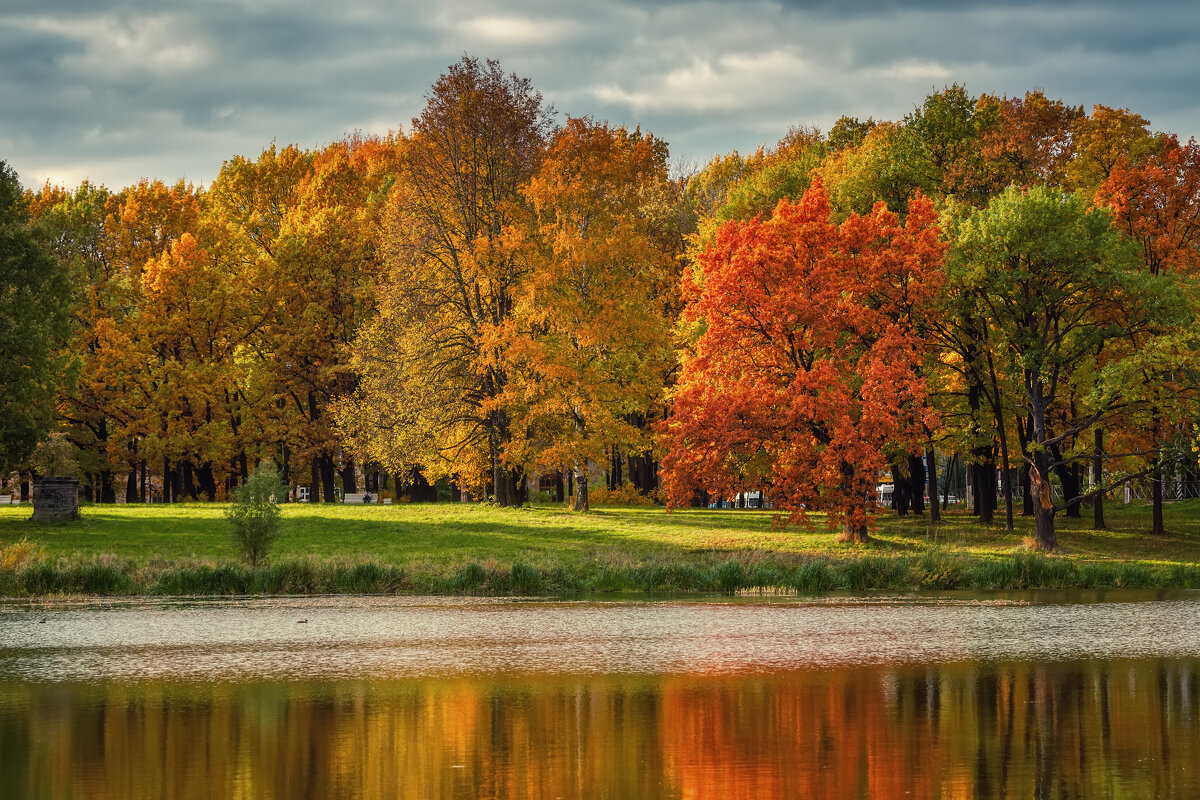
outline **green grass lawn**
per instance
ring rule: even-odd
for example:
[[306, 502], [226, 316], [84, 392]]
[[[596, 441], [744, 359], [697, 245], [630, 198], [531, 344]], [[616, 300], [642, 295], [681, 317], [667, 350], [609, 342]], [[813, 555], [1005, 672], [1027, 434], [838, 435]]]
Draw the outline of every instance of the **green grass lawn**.
[[[937, 526], [926, 516], [881, 516], [871, 543], [855, 546], [838, 543], [821, 516], [812, 516], [810, 524], [776, 525], [774, 512], [751, 510], [676, 510], [634, 507], [601, 507], [583, 515], [556, 507], [499, 509], [477, 504], [359, 505], [290, 504], [283, 507], [283, 529], [270, 564], [334, 564], [344, 571], [349, 565], [367, 563], [392, 570], [390, 579], [415, 589], [434, 590], [472, 564], [492, 575], [508, 574], [517, 564], [543, 575], [597, 575], [672, 565], [703, 571], [734, 560], [742, 567], [744, 580], [762, 564], [785, 572], [815, 559], [837, 564], [867, 558], [898, 558], [910, 566], [933, 555], [965, 563], [1008, 558], [1026, 553], [1032, 522], [1018, 517], [1014, 533], [1003, 530], [1003, 518], [988, 527], [953, 509]], [[56, 524], [30, 522], [30, 506], [0, 507], [0, 568], [17, 543], [25, 542], [26, 559], [66, 566], [104, 563], [133, 576], [142, 591], [169, 569], [234, 567], [237, 560], [223, 515], [225, 504], [84, 506], [78, 521]], [[1108, 530], [1090, 530], [1090, 512], [1078, 521], [1059, 516], [1060, 561], [1107, 564], [1133, 562], [1152, 570], [1200, 563], [1200, 502], [1169, 504], [1166, 519], [1169, 536], [1148, 536], [1148, 507], [1108, 505]], [[16, 573], [29, 565], [10, 556], [8, 594], [21, 593]]]

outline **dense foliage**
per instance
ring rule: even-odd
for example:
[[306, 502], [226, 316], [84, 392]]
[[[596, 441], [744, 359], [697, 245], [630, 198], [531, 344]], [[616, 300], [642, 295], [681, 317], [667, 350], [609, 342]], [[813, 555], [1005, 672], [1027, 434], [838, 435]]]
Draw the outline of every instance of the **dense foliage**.
[[[1200, 265], [1200, 151], [1125, 109], [1074, 107], [1032, 91], [1021, 97], [973, 96], [958, 84], [933, 93], [901, 121], [841, 118], [828, 133], [795, 127], [773, 147], [722, 155], [690, 174], [671, 177], [666, 143], [650, 134], [579, 117], [560, 125], [528, 80], [467, 56], [437, 79], [408, 133], [351, 137], [313, 151], [271, 145], [256, 158], [231, 157], [208, 188], [147, 181], [116, 191], [86, 183], [74, 190], [49, 185], [20, 197], [7, 169], [3, 226], [7, 281], [46, 306], [36, 311], [8, 289], [3, 347], [26, 355], [3, 361], [4, 401], [23, 413], [3, 414], [6, 463], [27, 470], [69, 455], [90, 499], [135, 501], [229, 498], [257, 461], [272, 457], [290, 487], [307, 486], [314, 502], [364, 488], [431, 498], [457, 490], [513, 506], [540, 489], [585, 509], [597, 480], [614, 496], [637, 491], [676, 504], [713, 503], [755, 491], [796, 517], [821, 509], [854, 540], [868, 536], [879, 479], [890, 480], [897, 511], [935, 512], [965, 474], [975, 512], [986, 522], [999, 507], [1037, 517], [1040, 545], [1054, 547], [1053, 516], [1091, 504], [1101, 527], [1104, 493], [1143, 476], [1153, 488], [1159, 532], [1164, 485], [1200, 481], [1194, 437], [1196, 267]], [[28, 451], [52, 429], [41, 458]]]

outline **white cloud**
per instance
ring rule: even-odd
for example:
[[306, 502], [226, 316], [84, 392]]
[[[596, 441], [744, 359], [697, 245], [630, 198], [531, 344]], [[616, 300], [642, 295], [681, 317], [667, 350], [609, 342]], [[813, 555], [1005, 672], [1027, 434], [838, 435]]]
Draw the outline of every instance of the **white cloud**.
[[490, 41], [505, 44], [537, 44], [543, 46], [569, 38], [575, 30], [575, 26], [567, 21], [559, 20], [539, 20], [515, 17], [480, 17], [458, 24], [462, 30], [481, 41]]
[[32, 32], [53, 34], [79, 43], [81, 51], [63, 58], [63, 65], [73, 74], [90, 80], [119, 78], [136, 73], [167, 75], [189, 72], [212, 64], [213, 50], [196, 38], [196, 30], [188, 30], [186, 20], [177, 16], [157, 15], [121, 16], [61, 19], [41, 17], [24, 20], [25, 27]]

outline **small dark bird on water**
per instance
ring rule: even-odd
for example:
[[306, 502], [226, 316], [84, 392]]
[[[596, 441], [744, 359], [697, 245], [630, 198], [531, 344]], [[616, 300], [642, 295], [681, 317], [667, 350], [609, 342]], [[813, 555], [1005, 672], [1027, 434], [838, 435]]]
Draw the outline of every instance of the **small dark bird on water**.
[[297, 620], [297, 624], [305, 624], [309, 621], [307, 619]]
[[48, 622], [48, 617], [44, 617], [39, 620], [39, 624], [42, 624]]

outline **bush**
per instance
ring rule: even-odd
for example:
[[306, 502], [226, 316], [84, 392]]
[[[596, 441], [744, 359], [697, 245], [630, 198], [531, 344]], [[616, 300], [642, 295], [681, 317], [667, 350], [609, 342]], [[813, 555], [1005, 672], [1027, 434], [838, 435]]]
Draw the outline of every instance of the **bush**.
[[287, 496], [273, 462], [266, 461], [261, 463], [243, 485], [236, 490], [234, 501], [225, 515], [232, 527], [233, 542], [236, 549], [251, 567], [256, 567], [265, 562], [270, 548], [279, 535], [281, 513], [277, 501]]
[[518, 561], [513, 564], [510, 575], [510, 587], [513, 594], [522, 595], [532, 595], [537, 594], [543, 589], [543, 578], [540, 570], [530, 565]]
[[653, 491], [647, 494], [643, 494], [631, 483], [625, 483], [615, 489], [609, 489], [603, 485], [589, 488], [589, 504], [597, 506], [653, 506], [659, 504], [657, 493]]
[[838, 580], [828, 560], [821, 558], [815, 558], [805, 563], [792, 574], [791, 587], [800, 592], [823, 592], [836, 589], [838, 585]]
[[741, 563], [735, 559], [730, 559], [714, 567], [712, 571], [713, 582], [720, 591], [727, 594], [733, 594], [748, 585], [747, 575], [745, 569]]

